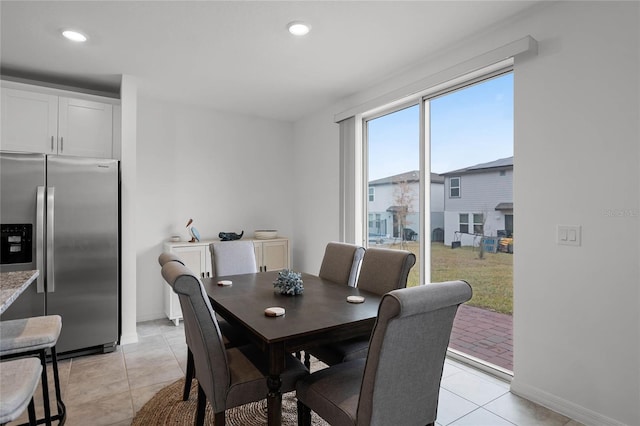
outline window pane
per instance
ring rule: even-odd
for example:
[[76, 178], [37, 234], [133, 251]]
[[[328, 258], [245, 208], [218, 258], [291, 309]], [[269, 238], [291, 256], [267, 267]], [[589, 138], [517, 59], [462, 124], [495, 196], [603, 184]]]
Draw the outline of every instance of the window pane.
[[410, 250], [416, 254], [417, 263], [410, 271], [408, 286], [418, 285], [420, 281], [420, 268], [419, 263], [421, 259], [419, 242], [422, 235], [420, 228], [420, 184], [419, 161], [420, 153], [419, 124], [419, 106], [415, 105], [371, 120], [366, 122], [367, 146], [367, 162], [369, 193], [367, 208], [369, 214], [375, 214], [376, 220], [371, 223], [368, 230], [368, 246], [384, 247]]
[[[468, 320], [455, 324], [450, 343], [451, 348], [507, 369], [512, 370], [511, 341], [500, 335], [491, 335], [492, 328], [469, 320], [470, 312], [481, 312], [484, 319], [502, 315], [500, 324], [510, 324], [512, 312], [513, 232], [513, 74], [509, 73], [441, 96], [428, 101], [429, 116], [425, 133], [429, 135], [431, 172], [442, 175], [446, 190], [441, 211], [431, 209], [431, 217], [442, 215], [443, 237], [441, 241], [434, 240], [431, 245], [429, 282], [465, 279], [473, 286], [473, 298], [459, 308], [457, 318], [463, 317]], [[464, 323], [472, 324], [472, 328], [465, 328]], [[461, 187], [462, 178], [465, 184], [464, 192]]]

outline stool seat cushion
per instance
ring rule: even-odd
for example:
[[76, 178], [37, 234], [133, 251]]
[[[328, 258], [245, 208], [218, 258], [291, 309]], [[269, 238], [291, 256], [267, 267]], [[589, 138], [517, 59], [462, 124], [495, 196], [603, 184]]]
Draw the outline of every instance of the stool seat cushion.
[[49, 348], [55, 346], [61, 331], [62, 325], [62, 318], [58, 315], [45, 316], [35, 317], [5, 321], [0, 321], [0, 356], [3, 356]]
[[4, 424], [16, 419], [24, 412], [32, 398], [37, 388], [42, 368], [39, 358], [29, 357], [0, 363], [0, 424]]

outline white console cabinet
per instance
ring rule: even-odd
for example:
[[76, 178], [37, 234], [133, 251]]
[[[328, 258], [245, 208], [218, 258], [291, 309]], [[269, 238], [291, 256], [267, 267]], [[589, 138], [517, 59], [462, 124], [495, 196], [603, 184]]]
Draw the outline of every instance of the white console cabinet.
[[113, 158], [114, 112], [114, 104], [118, 102], [112, 99], [78, 94], [75, 98], [73, 92], [61, 91], [22, 84], [3, 82], [1, 92], [1, 150], [11, 151], [102, 158]]
[[[210, 243], [220, 240], [204, 240], [197, 242], [165, 242], [164, 251], [176, 254], [185, 264], [191, 270], [202, 278], [209, 278], [215, 274], [209, 248]], [[252, 239], [256, 257], [256, 263], [260, 272], [278, 270], [289, 268], [290, 260], [289, 240], [285, 238], [275, 238], [277, 239], [262, 240]], [[169, 285], [165, 283], [164, 290], [164, 306], [166, 316], [177, 325], [182, 317], [178, 296], [174, 293]]]

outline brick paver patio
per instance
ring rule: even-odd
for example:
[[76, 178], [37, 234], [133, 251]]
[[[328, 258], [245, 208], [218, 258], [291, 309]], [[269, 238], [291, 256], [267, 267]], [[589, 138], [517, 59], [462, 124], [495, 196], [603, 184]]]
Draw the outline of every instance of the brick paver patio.
[[513, 370], [512, 316], [462, 304], [457, 313], [454, 323], [450, 341], [450, 347], [487, 362], [511, 371]]

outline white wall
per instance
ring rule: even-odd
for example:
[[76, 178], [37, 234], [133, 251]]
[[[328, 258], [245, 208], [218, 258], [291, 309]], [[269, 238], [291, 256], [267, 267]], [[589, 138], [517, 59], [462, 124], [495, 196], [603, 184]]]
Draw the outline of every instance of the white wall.
[[[514, 391], [587, 424], [640, 424], [640, 372], [639, 215], [640, 177], [639, 162], [639, 4], [635, 2], [570, 2], [546, 3], [519, 17], [453, 47], [390, 79], [331, 108], [295, 123], [295, 159], [304, 172], [294, 188], [298, 207], [294, 215], [296, 262], [304, 267], [319, 266], [323, 244], [337, 234], [340, 214], [335, 211], [338, 200], [338, 127], [331, 121], [332, 115], [530, 34], [539, 41], [539, 55], [515, 64], [515, 233], [518, 237], [514, 271]], [[557, 246], [555, 233], [557, 224], [582, 225], [582, 247]]]
[[295, 169], [292, 152], [293, 126], [289, 123], [225, 113], [197, 107], [173, 104], [141, 97], [138, 104], [137, 185], [138, 202], [137, 233], [137, 321], [163, 317], [162, 280], [157, 260], [164, 240], [177, 233], [187, 239], [186, 222], [192, 217], [203, 239], [216, 239], [220, 231], [245, 231], [245, 236], [252, 236], [255, 229], [277, 229], [281, 236], [293, 237], [292, 208], [294, 204], [292, 176]]
[[292, 252], [292, 262], [299, 270], [311, 273], [318, 273], [326, 244], [331, 241], [339, 241], [339, 172], [339, 126], [333, 123], [334, 108], [318, 112], [318, 113], [296, 123], [294, 127], [294, 157], [295, 169], [293, 198], [296, 203], [293, 219], [296, 235]]

